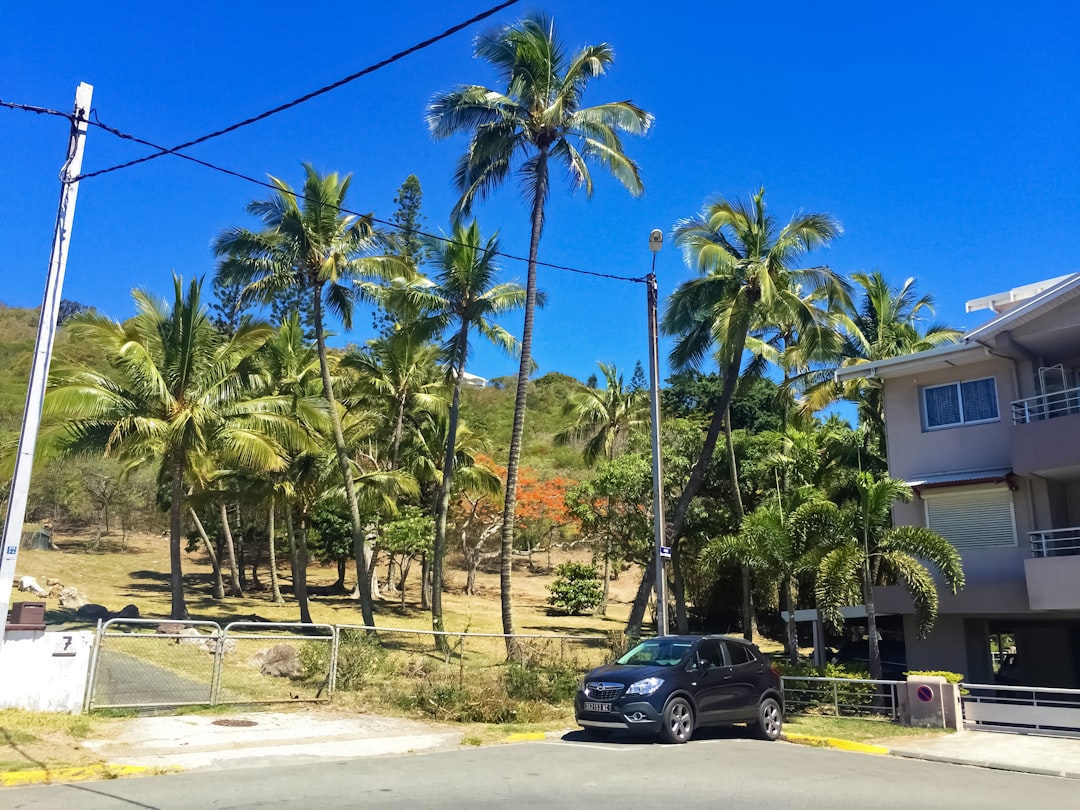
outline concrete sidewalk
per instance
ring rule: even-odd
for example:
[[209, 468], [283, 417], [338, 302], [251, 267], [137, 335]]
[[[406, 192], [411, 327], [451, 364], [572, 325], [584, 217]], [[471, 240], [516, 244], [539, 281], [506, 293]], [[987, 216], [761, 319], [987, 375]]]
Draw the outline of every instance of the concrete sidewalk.
[[111, 764], [159, 769], [179, 768], [185, 770], [262, 766], [280, 759], [295, 763], [329, 759], [407, 753], [413, 751], [461, 745], [462, 732], [458, 728], [402, 719], [356, 714], [298, 711], [132, 718], [123, 722], [108, 739], [85, 741], [83, 745]]
[[981, 731], [964, 731], [953, 734], [933, 737], [896, 738], [893, 744], [886, 744], [891, 755], [910, 758], [1013, 771], [1080, 779], [1080, 738], [1042, 736]]

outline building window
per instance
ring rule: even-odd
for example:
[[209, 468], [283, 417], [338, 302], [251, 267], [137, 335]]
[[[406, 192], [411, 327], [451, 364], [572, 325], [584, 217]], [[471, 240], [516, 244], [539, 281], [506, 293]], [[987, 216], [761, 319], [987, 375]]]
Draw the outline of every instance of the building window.
[[999, 417], [995, 378], [989, 377], [981, 379], [927, 387], [922, 390], [925, 427], [931, 429], [996, 421]]
[[963, 487], [928, 490], [921, 493], [925, 508], [926, 524], [931, 530], [943, 536], [958, 549], [1016, 547], [1017, 541], [1012, 496], [1008, 488], [1000, 485], [992, 487]]

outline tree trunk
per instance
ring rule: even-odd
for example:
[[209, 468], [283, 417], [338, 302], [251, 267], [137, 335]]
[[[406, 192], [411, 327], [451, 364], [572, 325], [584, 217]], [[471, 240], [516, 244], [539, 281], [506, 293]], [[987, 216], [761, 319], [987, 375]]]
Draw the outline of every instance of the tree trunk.
[[786, 625], [787, 644], [790, 662], [794, 666], [798, 666], [798, 644], [797, 629], [795, 617], [795, 603], [793, 589], [793, 577], [786, 577], [783, 584], [785, 601], [785, 608], [788, 614]]
[[653, 589], [655, 572], [655, 558], [651, 557], [643, 572], [642, 578], [633, 602], [625, 633], [630, 638], [639, 638], [641, 634], [641, 629], [648, 603], [649, 596]]
[[397, 400], [397, 415], [395, 427], [392, 439], [392, 454], [391, 459], [392, 469], [396, 470], [399, 466], [400, 448], [403, 432], [404, 417], [406, 409], [407, 399], [404, 393]]
[[672, 590], [675, 603], [676, 621], [676, 633], [685, 634], [689, 632], [685, 595], [685, 578], [683, 572], [683, 566], [681, 558], [682, 550], [682, 540], [676, 540], [672, 546], [672, 554], [671, 565], [673, 572], [673, 585]]
[[869, 647], [869, 663], [871, 679], [882, 679], [882, 670], [876, 620], [876, 615], [869, 561], [868, 557], [863, 563], [863, 581], [864, 601], [867, 617], [867, 624]]
[[268, 518], [268, 540], [269, 564], [271, 585], [272, 599], [275, 604], [283, 604], [284, 600], [280, 591], [277, 569], [277, 563], [275, 543], [276, 528], [275, 521], [275, 504], [271, 498], [269, 509]]
[[233, 537], [229, 523], [226, 504], [223, 501], [220, 506], [223, 532], [224, 536], [226, 552], [230, 567], [230, 591], [229, 595], [235, 597], [240, 597], [244, 596], [239, 579], [237, 567], [237, 563], [233, 541]]
[[603, 562], [603, 587], [601, 603], [597, 610], [598, 614], [602, 616], [606, 616], [609, 597], [610, 585], [610, 549], [605, 547]]
[[293, 590], [298, 602], [301, 623], [312, 623], [308, 601], [307, 586], [307, 553], [306, 528], [303, 518], [300, 523], [300, 536], [294, 531], [293, 512], [291, 503], [286, 502], [286, 527], [293, 564], [294, 576]]
[[503, 632], [506, 636], [507, 658], [517, 657], [517, 642], [513, 639], [512, 598], [511, 581], [518, 471], [525, 415], [528, 379], [532, 369], [531, 349], [537, 292], [537, 259], [544, 218], [544, 204], [548, 191], [548, 147], [541, 147], [536, 157], [531, 218], [531, 233], [527, 275], [526, 296], [520, 360], [515, 399], [513, 426], [507, 468], [507, 476], [501, 536], [500, 583]]
[[203, 541], [212, 565], [213, 575], [213, 599], [222, 599], [225, 595], [224, 588], [220, 566], [217, 555], [200, 519], [194, 509], [189, 507], [189, 512], [192, 518], [194, 524]]
[[170, 561], [170, 591], [171, 599], [170, 618], [177, 620], [189, 619], [189, 615], [187, 610], [183, 584], [181, 547], [182, 526], [181, 522], [184, 499], [184, 477], [185, 459], [183, 450], [176, 450], [173, 455], [172, 488], [170, 510], [170, 541], [169, 545]]
[[442, 596], [444, 577], [447, 525], [456, 450], [456, 436], [458, 427], [460, 404], [460, 394], [467, 355], [468, 323], [463, 317], [459, 337], [459, 347], [461, 352], [454, 369], [454, 384], [451, 407], [448, 419], [448, 431], [441, 481], [436, 503], [435, 522], [435, 531], [431, 569], [432, 585], [431, 601], [432, 623], [433, 630], [437, 633], [435, 637], [437, 649], [444, 653], [448, 651], [446, 636], [441, 634], [445, 629], [443, 619]]
[[342, 558], [337, 560], [337, 579], [334, 586], [335, 589], [344, 592], [345, 590], [345, 579], [347, 571], [347, 559]]
[[367, 626], [374, 626], [373, 602], [370, 581], [359, 575], [365, 568], [365, 541], [350, 461], [342, 430], [340, 415], [338, 411], [328, 364], [323, 324], [322, 291], [321, 285], [314, 286], [312, 299], [317, 349], [325, 398], [328, 405], [337, 459], [342, 476], [352, 524], [353, 540], [353, 550], [358, 572], [358, 588], [363, 622]]
[[421, 610], [433, 610], [432, 605], [432, 571], [431, 560], [426, 552], [421, 555], [421, 580], [420, 603]]
[[[741, 495], [736, 456], [733, 448], [730, 406], [725, 409], [725, 425], [724, 429], [729, 468], [730, 481], [733, 489], [733, 499], [740, 526], [745, 516], [744, 506]], [[754, 612], [751, 571], [748, 565], [742, 563], [740, 573], [741, 577], [742, 599], [743, 637], [748, 641], [753, 641], [753, 630]]]

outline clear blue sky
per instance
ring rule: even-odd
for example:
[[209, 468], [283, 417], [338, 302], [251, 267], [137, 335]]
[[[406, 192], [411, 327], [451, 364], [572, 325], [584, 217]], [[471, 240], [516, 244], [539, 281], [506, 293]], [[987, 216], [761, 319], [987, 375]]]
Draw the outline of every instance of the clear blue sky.
[[[640, 276], [648, 270], [647, 233], [693, 214], [714, 195], [744, 195], [764, 183], [771, 211], [785, 221], [796, 209], [833, 212], [846, 230], [834, 247], [817, 258], [842, 273], [878, 269], [897, 282], [911, 275], [937, 297], [939, 319], [968, 327], [982, 318], [963, 315], [964, 300], [1079, 269], [1075, 246], [1080, 227], [1080, 5], [1075, 2], [745, 3], [550, 2], [519, 5], [495, 18], [502, 23], [538, 7], [553, 15], [569, 46], [608, 40], [618, 56], [612, 73], [589, 86], [587, 104], [630, 98], [657, 116], [653, 132], [625, 144], [642, 169], [647, 194], [634, 200], [612, 181], [598, 178], [593, 200], [554, 187], [540, 259], [605, 272]], [[412, 44], [486, 8], [489, 2], [282, 3], [275, 0], [162, 4], [6, 2], [0, 10], [0, 99], [70, 110], [78, 81], [94, 84], [94, 106], [105, 123], [171, 146], [303, 94]], [[191, 154], [260, 177], [270, 172], [298, 184], [302, 161], [354, 174], [350, 206], [388, 218], [395, 190], [410, 172], [420, 176], [428, 228], [444, 228], [453, 201], [452, 168], [464, 141], [434, 143], [422, 119], [430, 96], [459, 83], [494, 83], [486, 65], [471, 58], [472, 31], [464, 33], [296, 109], [194, 149]], [[227, 225], [250, 224], [243, 207], [264, 190], [167, 157], [81, 184], [64, 295], [123, 318], [131, 314], [129, 288], [140, 285], [166, 295], [172, 270], [188, 276], [213, 273], [210, 241]], [[0, 300], [16, 307], [40, 303], [58, 195], [58, 174], [67, 138], [66, 121], [0, 109]], [[601, 359], [627, 369], [646, 357], [644, 288], [542, 269], [540, 282], [551, 303], [539, 314], [534, 352], [542, 372], [557, 370], [585, 378]], [[477, 209], [483, 231], [500, 230], [505, 251], [527, 253], [527, 212], [513, 184]], [[91, 128], [83, 170], [92, 170], [144, 154], [145, 150]], [[689, 274], [670, 243], [657, 262], [663, 296]], [[481, 349], [469, 369], [488, 378], [515, 371], [515, 363]], [[369, 319], [359, 318], [351, 342], [370, 338]], [[506, 262], [507, 276], [524, 280], [524, 265]]]

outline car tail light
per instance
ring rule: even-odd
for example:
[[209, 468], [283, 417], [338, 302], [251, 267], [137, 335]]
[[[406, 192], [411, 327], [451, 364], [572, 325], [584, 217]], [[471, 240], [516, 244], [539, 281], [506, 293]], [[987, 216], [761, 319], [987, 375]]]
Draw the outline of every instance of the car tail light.
[[778, 684], [781, 680], [781, 673], [775, 665], [772, 665], [770, 668], [773, 675]]

